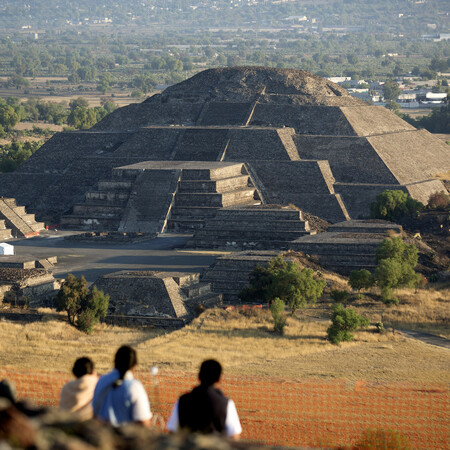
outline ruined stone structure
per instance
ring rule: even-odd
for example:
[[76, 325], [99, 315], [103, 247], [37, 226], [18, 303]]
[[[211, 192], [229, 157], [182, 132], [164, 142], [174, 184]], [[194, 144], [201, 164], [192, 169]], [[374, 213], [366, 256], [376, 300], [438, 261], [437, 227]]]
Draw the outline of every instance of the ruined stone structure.
[[36, 222], [34, 214], [27, 214], [24, 206], [17, 206], [15, 198], [6, 198], [0, 197], [0, 240], [8, 239], [12, 237], [31, 237], [39, 235], [39, 232], [44, 229], [44, 223], [40, 222]]
[[148, 318], [148, 324], [152, 323], [152, 319], [158, 318], [187, 320], [192, 318], [198, 305], [211, 306], [221, 304], [221, 296], [211, 291], [211, 287], [209, 283], [199, 281], [200, 273], [175, 273], [136, 271], [137, 272], [122, 271], [102, 276], [95, 282], [95, 286], [110, 296], [108, 315], [108, 321], [112, 322], [113, 318], [117, 318], [119, 323], [126, 317], [128, 324], [134, 316], [142, 325], [142, 318]]
[[[375, 254], [377, 246], [387, 237], [393, 235], [400, 235], [403, 227], [389, 222], [376, 220], [372, 221], [347, 221], [330, 226], [326, 232], [301, 237], [288, 244], [288, 249], [308, 255], [315, 255], [315, 261], [327, 269], [348, 275], [352, 270], [359, 270], [363, 268], [373, 270], [377, 264]], [[270, 260], [278, 255], [281, 251], [269, 250], [246, 250], [239, 252], [234, 252], [218, 257], [212, 266], [203, 273], [201, 280], [210, 283], [214, 291], [223, 293], [223, 303], [239, 303], [238, 294], [249, 282], [249, 275], [257, 265], [266, 266]]]
[[[88, 131], [58, 133], [13, 174], [0, 174], [0, 195], [13, 196], [42, 217], [52, 217], [58, 224], [61, 216], [66, 227], [113, 229], [137, 231], [144, 227], [154, 230], [202, 228], [211, 210], [239, 204], [292, 204], [303, 210], [333, 222], [368, 217], [370, 204], [383, 189], [402, 189], [424, 203], [432, 192], [444, 190], [443, 184], [435, 176], [450, 170], [450, 156], [446, 145], [426, 131], [415, 129], [385, 108], [370, 106], [349, 95], [345, 89], [320, 77], [298, 70], [244, 67], [207, 70], [144, 101], [118, 109]], [[210, 164], [204, 179], [196, 178], [188, 181], [192, 162]], [[215, 179], [210, 174], [220, 167], [225, 171], [232, 166], [240, 167], [240, 173]], [[213, 198], [212, 192], [223, 199], [214, 203], [194, 203], [199, 199]], [[139, 165], [145, 161], [146, 169]]]

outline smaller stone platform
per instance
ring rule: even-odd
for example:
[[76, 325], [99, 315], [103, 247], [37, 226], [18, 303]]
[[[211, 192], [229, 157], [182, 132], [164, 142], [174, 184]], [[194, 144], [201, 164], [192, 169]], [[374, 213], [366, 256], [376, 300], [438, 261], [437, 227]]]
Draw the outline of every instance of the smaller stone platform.
[[141, 324], [144, 319], [152, 320], [152, 318], [179, 319], [188, 320], [193, 317], [196, 308], [200, 305], [207, 307], [214, 306], [221, 303], [222, 297], [212, 292], [210, 283], [199, 282], [199, 273], [154, 272], [150, 271], [122, 271], [101, 276], [94, 284], [97, 288], [110, 295], [109, 309], [107, 319], [110, 323], [116, 317], [119, 322], [124, 317], [132, 317], [139, 318]]
[[289, 243], [299, 237], [317, 233], [310, 230], [308, 221], [303, 219], [303, 215], [300, 210], [286, 206], [274, 205], [262, 205], [260, 206], [225, 208], [217, 210], [216, 215], [205, 220], [204, 227], [196, 231], [194, 237], [187, 242], [186, 247], [203, 248], [246, 249], [289, 249]]
[[9, 267], [5, 268], [0, 268], [0, 303], [8, 303], [14, 306], [26, 305], [31, 307], [44, 306], [50, 306], [53, 298], [60, 287], [60, 282], [53, 277], [52, 273], [45, 269], [41, 268], [31, 268], [29, 269]]
[[316, 255], [319, 257], [320, 264], [329, 269], [344, 274], [348, 274], [353, 270], [367, 269], [368, 270], [374, 270], [376, 265], [376, 249], [385, 238], [394, 235], [400, 235], [402, 232], [402, 226], [393, 223], [379, 220], [354, 220], [335, 224], [329, 227], [327, 232], [321, 233], [315, 236], [307, 236], [301, 237], [291, 242], [290, 249], [303, 252], [307, 254]]

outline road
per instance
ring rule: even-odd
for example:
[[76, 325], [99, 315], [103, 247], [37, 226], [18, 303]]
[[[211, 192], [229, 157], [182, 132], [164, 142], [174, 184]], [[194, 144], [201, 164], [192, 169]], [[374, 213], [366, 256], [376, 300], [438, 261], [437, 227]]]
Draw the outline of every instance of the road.
[[154, 270], [176, 272], [200, 272], [213, 263], [215, 259], [222, 252], [200, 252], [182, 250], [188, 237], [184, 235], [167, 234], [148, 241], [135, 243], [118, 243], [80, 242], [64, 239], [64, 236], [71, 233], [60, 231], [48, 231], [37, 237], [29, 239], [17, 239], [7, 242], [15, 246], [15, 255], [29, 255], [35, 259], [57, 256], [58, 262], [53, 271], [55, 278], [63, 278], [69, 273], [79, 276], [83, 274], [88, 282], [93, 282], [101, 275], [121, 270]]

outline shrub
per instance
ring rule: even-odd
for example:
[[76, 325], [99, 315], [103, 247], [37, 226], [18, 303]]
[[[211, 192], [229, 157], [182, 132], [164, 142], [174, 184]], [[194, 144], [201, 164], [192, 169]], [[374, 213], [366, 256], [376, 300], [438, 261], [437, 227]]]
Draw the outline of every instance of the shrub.
[[107, 311], [109, 304], [109, 296], [102, 291], [98, 290], [95, 285], [91, 291], [87, 288], [87, 282], [83, 276], [78, 278], [72, 274], [68, 274], [57, 295], [56, 299], [56, 303], [58, 311], [66, 311], [68, 316], [68, 322], [86, 333], [92, 332], [94, 326], [99, 322], [101, 318], [106, 316]]
[[270, 305], [270, 309], [272, 316], [274, 320], [274, 331], [282, 336], [284, 334], [284, 330], [286, 323], [286, 319], [284, 315], [285, 303], [279, 298], [275, 298]]
[[450, 205], [450, 196], [443, 191], [439, 192], [436, 192], [430, 195], [427, 206], [430, 209], [447, 209]]
[[407, 215], [410, 215], [423, 209], [424, 205], [417, 201], [401, 190], [386, 190], [377, 196], [376, 201], [370, 205], [370, 214], [371, 218], [395, 221]]
[[343, 341], [350, 341], [354, 339], [352, 332], [359, 328], [367, 328], [369, 324], [368, 320], [362, 316], [356, 313], [354, 309], [350, 308], [346, 308], [341, 304], [339, 303], [333, 306], [333, 311], [331, 319], [332, 325], [327, 330], [328, 339], [334, 344], [337, 344]]
[[358, 291], [358, 296], [360, 296], [361, 289], [368, 289], [374, 285], [374, 279], [372, 275], [367, 269], [362, 269], [357, 271], [351, 271], [350, 276], [349, 283], [351, 288]]
[[249, 279], [250, 285], [242, 290], [238, 295], [244, 302], [265, 301], [270, 303], [277, 297], [284, 301], [286, 305], [290, 308], [293, 314], [297, 309], [305, 307], [308, 304], [314, 304], [317, 299], [322, 295], [326, 283], [324, 279], [316, 278], [312, 269], [305, 268], [301, 269], [297, 263], [292, 261], [285, 261], [280, 255], [269, 262], [267, 268], [257, 266], [250, 275]]
[[349, 297], [349, 292], [342, 290], [333, 290], [330, 292], [330, 296], [335, 302], [340, 303], [344, 303], [348, 301]]

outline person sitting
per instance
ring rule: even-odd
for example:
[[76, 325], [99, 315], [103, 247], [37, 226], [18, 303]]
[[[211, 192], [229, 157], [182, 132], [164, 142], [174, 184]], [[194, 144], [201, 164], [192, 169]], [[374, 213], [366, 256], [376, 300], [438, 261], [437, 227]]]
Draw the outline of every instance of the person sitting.
[[213, 433], [223, 434], [229, 437], [237, 440], [242, 432], [242, 429], [235, 404], [232, 400], [227, 398], [216, 386], [220, 379], [222, 368], [219, 362], [215, 360], [207, 360], [202, 363], [199, 373], [199, 377], [200, 385], [196, 387], [189, 393], [182, 395], [175, 404], [168, 422], [167, 427], [169, 431], [174, 432], [178, 430], [184, 430], [206, 434]]
[[95, 389], [92, 404], [94, 412], [94, 416], [111, 424], [116, 427], [122, 424], [132, 422], [138, 423], [150, 427], [152, 415], [149, 400], [146, 392], [140, 381], [134, 379], [132, 371], [137, 366], [137, 358], [136, 351], [132, 348], [128, 346], [122, 346], [118, 350], [115, 356], [115, 368], [110, 372], [100, 378]]
[[73, 367], [72, 372], [76, 379], [69, 382], [62, 388], [60, 396], [60, 408], [77, 414], [81, 420], [87, 420], [93, 418], [92, 401], [95, 387], [97, 383], [98, 379], [94, 369], [94, 365], [91, 359], [87, 357], [83, 357], [76, 360]]

